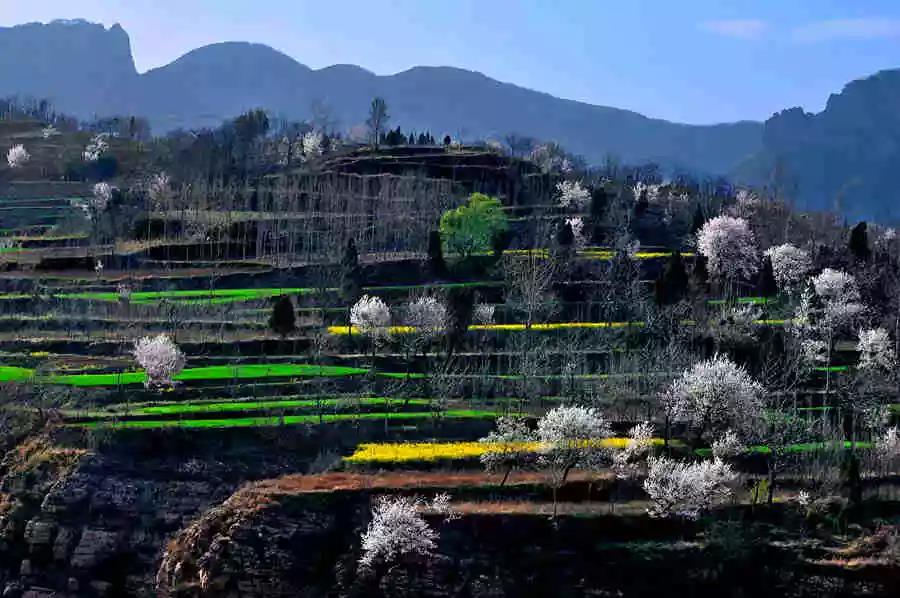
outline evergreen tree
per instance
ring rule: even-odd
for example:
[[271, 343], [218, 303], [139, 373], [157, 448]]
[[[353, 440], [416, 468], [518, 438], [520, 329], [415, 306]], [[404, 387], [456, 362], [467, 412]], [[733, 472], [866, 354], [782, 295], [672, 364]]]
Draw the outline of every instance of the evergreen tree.
[[444, 146], [448, 146], [450, 145], [452, 140], [450, 136], [446, 134], [443, 140], [443, 144]]
[[269, 322], [271, 330], [283, 338], [296, 330], [296, 316], [293, 301], [289, 295], [280, 295], [275, 299], [271, 316]]
[[440, 278], [446, 276], [447, 271], [446, 264], [443, 254], [442, 243], [439, 230], [433, 230], [429, 232], [428, 245], [428, 254], [429, 266], [433, 276]]
[[557, 228], [556, 240], [558, 247], [565, 249], [570, 249], [574, 244], [575, 239], [573, 230], [569, 222], [565, 221]]
[[757, 285], [757, 290], [760, 296], [765, 297], [772, 297], [778, 294], [778, 288], [773, 269], [772, 263], [769, 256], [765, 256], [759, 273]]
[[349, 313], [352, 307], [359, 299], [362, 294], [362, 272], [358, 258], [358, 252], [353, 238], [349, 238], [341, 262], [341, 276], [340, 297], [347, 310], [347, 314], [348, 328], [350, 325]]
[[681, 253], [677, 251], [673, 251], [664, 269], [661, 273], [655, 284], [655, 288], [656, 300], [658, 305], [671, 305], [678, 302], [684, 297], [688, 290], [690, 282]]
[[447, 302], [449, 321], [448, 331], [446, 336], [448, 345], [448, 356], [452, 354], [461, 344], [472, 321], [474, 309], [474, 295], [470, 288], [451, 288], [447, 294]]
[[700, 204], [697, 204], [692, 218], [692, 222], [690, 230], [691, 235], [694, 236], [702, 228], [706, 221], [706, 219], [701, 208]]
[[868, 261], [871, 253], [868, 243], [867, 224], [864, 220], [853, 228], [850, 235], [849, 244], [849, 248], [855, 259], [862, 261]]
[[709, 275], [705, 257], [697, 254], [694, 259], [694, 266], [691, 273], [690, 280], [690, 285], [692, 293], [698, 296], [706, 294], [709, 289]]

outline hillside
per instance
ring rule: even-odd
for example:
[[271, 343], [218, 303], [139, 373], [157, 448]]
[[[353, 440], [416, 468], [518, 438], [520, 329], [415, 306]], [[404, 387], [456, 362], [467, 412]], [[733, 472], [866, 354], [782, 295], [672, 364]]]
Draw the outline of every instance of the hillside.
[[363, 122], [372, 96], [381, 95], [387, 100], [394, 125], [467, 138], [499, 137], [514, 132], [556, 142], [596, 163], [612, 154], [629, 163], [651, 161], [701, 172], [725, 173], [760, 147], [760, 123], [747, 122], [707, 126], [690, 126], [649, 118], [630, 111], [565, 100], [491, 79], [481, 74], [449, 67], [417, 67], [394, 75], [378, 76], [354, 65], [340, 65], [313, 70], [266, 46], [246, 43], [223, 43], [200, 48], [163, 67], [138, 75], [135, 70], [127, 34], [118, 25], [106, 30], [102, 26], [79, 21], [28, 25], [0, 29], [0, 95], [23, 94], [50, 98], [59, 109], [87, 118], [97, 114], [136, 114], [148, 116], [157, 131], [215, 125], [247, 108], [260, 107], [294, 118], [309, 118], [313, 100], [323, 101], [343, 129]]
[[900, 163], [900, 112], [896, 109], [900, 102], [900, 70], [889, 70], [849, 83], [840, 93], [831, 95], [824, 110], [817, 114], [804, 113], [799, 107], [779, 112], [765, 123], [763, 138], [763, 150], [750, 162], [737, 169], [737, 178], [745, 182], [771, 184], [807, 209], [834, 209], [852, 218], [896, 221], [900, 216], [892, 183]]

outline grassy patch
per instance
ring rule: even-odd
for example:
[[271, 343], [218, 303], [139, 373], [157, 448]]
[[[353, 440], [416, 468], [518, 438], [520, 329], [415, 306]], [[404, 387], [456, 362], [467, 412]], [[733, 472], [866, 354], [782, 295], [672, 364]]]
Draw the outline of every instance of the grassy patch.
[[431, 403], [426, 399], [407, 399], [372, 397], [365, 397], [360, 399], [348, 398], [298, 399], [248, 400], [244, 399], [229, 401], [208, 401], [185, 403], [172, 403], [153, 405], [135, 406], [117, 405], [108, 411], [92, 412], [82, 415], [76, 410], [63, 412], [65, 416], [114, 417], [123, 415], [138, 416], [193, 414], [213, 412], [235, 412], [289, 409], [349, 409], [357, 406], [386, 406], [390, 407], [407, 406], [426, 406]]
[[[135, 420], [108, 422], [104, 421], [73, 424], [67, 424], [73, 427], [89, 428], [142, 429], [185, 428], [190, 429], [268, 427], [286, 425], [329, 423], [365, 420], [415, 420], [429, 418], [435, 415], [431, 412], [394, 412], [386, 413], [336, 414], [312, 415], [292, 415], [280, 417], [260, 417], [205, 419], [163, 420]], [[442, 418], [457, 419], [480, 419], [496, 417], [497, 413], [492, 411], [464, 410], [452, 410], [440, 413]]]

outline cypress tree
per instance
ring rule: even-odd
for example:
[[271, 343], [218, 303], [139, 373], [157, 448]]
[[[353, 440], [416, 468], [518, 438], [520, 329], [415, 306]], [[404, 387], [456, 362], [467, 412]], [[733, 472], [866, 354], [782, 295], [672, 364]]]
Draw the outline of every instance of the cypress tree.
[[849, 244], [850, 251], [855, 258], [860, 261], [866, 261], [870, 258], [871, 252], [868, 243], [867, 224], [864, 220], [853, 228], [850, 235]]
[[760, 296], [765, 297], [772, 297], [777, 295], [778, 289], [777, 283], [775, 279], [772, 263], [769, 256], [765, 256], [759, 274], [757, 285], [757, 290]]
[[348, 328], [350, 325], [349, 315], [351, 307], [358, 301], [362, 294], [362, 272], [358, 258], [358, 252], [353, 238], [349, 238], [341, 262], [341, 276], [340, 297], [347, 309], [347, 314]]
[[292, 299], [289, 295], [280, 295], [275, 299], [272, 313], [270, 317], [269, 323], [271, 330], [283, 338], [296, 330], [296, 316]]
[[657, 305], [670, 305], [678, 302], [684, 297], [689, 287], [689, 277], [687, 272], [680, 252], [673, 251], [663, 271], [657, 280], [655, 287]]
[[698, 254], [694, 258], [694, 266], [691, 273], [690, 280], [690, 284], [692, 291], [695, 295], [703, 295], [708, 292], [709, 282], [709, 275], [706, 262], [706, 258]]
[[697, 204], [692, 218], [692, 222], [690, 232], [693, 237], [698, 232], [702, 228], [706, 221], [706, 220], [700, 205]]
[[429, 266], [433, 276], [440, 278], [446, 276], [447, 272], [446, 263], [443, 254], [441, 237], [439, 230], [433, 230], [429, 232], [428, 243], [428, 256]]

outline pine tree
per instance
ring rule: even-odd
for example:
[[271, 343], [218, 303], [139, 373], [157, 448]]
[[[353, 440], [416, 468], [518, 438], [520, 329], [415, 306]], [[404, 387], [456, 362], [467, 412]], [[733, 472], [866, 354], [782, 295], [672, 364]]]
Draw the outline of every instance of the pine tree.
[[849, 244], [849, 248], [853, 256], [860, 261], [868, 261], [870, 257], [871, 253], [868, 243], [867, 224], [864, 220], [853, 228], [850, 235]]
[[296, 330], [296, 316], [293, 301], [289, 295], [280, 295], [275, 299], [272, 313], [270, 317], [269, 324], [273, 332], [284, 338], [289, 334]]

